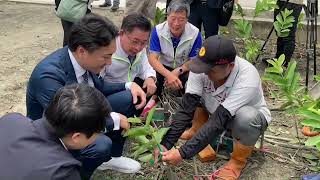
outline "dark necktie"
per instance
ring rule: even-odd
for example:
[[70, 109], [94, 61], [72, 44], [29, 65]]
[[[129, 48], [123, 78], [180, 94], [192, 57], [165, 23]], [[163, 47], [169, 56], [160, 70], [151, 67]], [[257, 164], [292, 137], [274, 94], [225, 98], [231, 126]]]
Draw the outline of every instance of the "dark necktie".
[[129, 55], [128, 58], [131, 64], [132, 64], [136, 57], [137, 56], [133, 56]]
[[88, 71], [86, 71], [82, 76], [83, 78], [83, 82], [81, 83], [88, 84]]

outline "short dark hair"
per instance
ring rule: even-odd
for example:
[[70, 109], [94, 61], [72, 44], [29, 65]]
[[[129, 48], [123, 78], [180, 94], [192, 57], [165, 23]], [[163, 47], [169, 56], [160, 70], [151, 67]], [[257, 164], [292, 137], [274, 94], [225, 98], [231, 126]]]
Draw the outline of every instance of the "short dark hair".
[[82, 84], [71, 84], [73, 85], [68, 85], [58, 90], [52, 101], [50, 103], [45, 111], [45, 116], [47, 120], [51, 125], [55, 131], [58, 137], [63, 137], [70, 133], [79, 132], [84, 133], [89, 139], [94, 133], [98, 133], [104, 130], [106, 126], [106, 118], [110, 117], [111, 108], [108, 102], [102, 93], [96, 89], [92, 87]]
[[124, 18], [122, 22], [121, 29], [127, 32], [131, 33], [134, 29], [135, 28], [137, 28], [145, 32], [151, 32], [152, 25], [148, 18], [143, 15], [144, 14], [134, 12], [130, 14], [125, 17]]
[[72, 26], [69, 38], [69, 42], [68, 43], [70, 50], [74, 52], [77, 48], [78, 46], [82, 46], [83, 47], [90, 52], [92, 52], [95, 50], [99, 49], [101, 47], [108, 46], [111, 42], [114, 38], [115, 39], [118, 34], [118, 28], [108, 19], [99, 15], [93, 13], [89, 13], [91, 14], [88, 14], [83, 18]]

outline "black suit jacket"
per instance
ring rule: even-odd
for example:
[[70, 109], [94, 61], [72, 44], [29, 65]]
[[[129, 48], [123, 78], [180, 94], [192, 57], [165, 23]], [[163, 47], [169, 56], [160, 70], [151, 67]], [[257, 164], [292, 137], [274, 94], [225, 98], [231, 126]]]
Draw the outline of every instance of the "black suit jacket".
[[18, 113], [11, 113], [13, 114], [8, 114], [0, 118], [0, 150], [1, 154], [0, 167], [0, 179], [3, 180], [68, 180], [81, 180], [79, 171], [81, 163], [73, 157], [69, 151], [65, 149], [59, 139], [55, 134], [52, 128], [45, 118], [34, 121]]

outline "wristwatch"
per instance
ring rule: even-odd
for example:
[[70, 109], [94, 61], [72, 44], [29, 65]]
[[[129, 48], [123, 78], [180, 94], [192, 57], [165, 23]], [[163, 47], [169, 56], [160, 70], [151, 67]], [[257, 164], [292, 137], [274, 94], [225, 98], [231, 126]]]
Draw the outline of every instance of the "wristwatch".
[[180, 67], [178, 70], [180, 75], [183, 74], [183, 69]]

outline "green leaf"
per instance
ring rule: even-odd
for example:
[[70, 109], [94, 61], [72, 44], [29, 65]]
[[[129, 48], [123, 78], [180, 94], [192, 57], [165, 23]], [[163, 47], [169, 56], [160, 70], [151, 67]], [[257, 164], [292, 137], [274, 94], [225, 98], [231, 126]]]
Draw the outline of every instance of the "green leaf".
[[150, 142], [149, 141], [146, 137], [147, 136], [142, 135], [140, 136], [135, 137], [135, 140], [141, 144], [145, 144]]
[[284, 22], [282, 17], [281, 14], [279, 14], [276, 16], [276, 20], [281, 24], [285, 23]]
[[280, 31], [282, 32], [280, 33], [287, 33], [291, 31], [288, 29], [284, 29]]
[[279, 86], [286, 85], [287, 83], [287, 81], [277, 74], [266, 73], [262, 78], [264, 81], [271, 81], [275, 84]]
[[160, 143], [163, 137], [167, 132], [169, 129], [170, 128], [162, 128], [157, 131], [153, 133], [153, 135], [157, 143], [157, 144], [161, 144]]
[[314, 78], [317, 82], [320, 82], [320, 75], [315, 75]]
[[142, 154], [150, 150], [151, 148], [152, 150], [152, 145], [150, 144], [144, 144], [142, 145], [135, 151], [134, 152], [132, 155], [136, 158], [141, 154]]
[[145, 162], [145, 163], [150, 161], [153, 157], [153, 154], [151, 153], [146, 153], [142, 155], [138, 158], [139, 161], [144, 162]]
[[289, 101], [281, 105], [282, 106], [278, 109], [284, 109], [288, 107], [294, 103], [291, 101]]
[[283, 54], [282, 53], [276, 61], [279, 66], [282, 66], [284, 63], [285, 59], [285, 55]]
[[271, 59], [266, 61], [274, 67], [278, 67], [278, 64], [273, 60]]
[[304, 109], [300, 109], [298, 112], [298, 114], [302, 115], [304, 118], [309, 119], [320, 120], [320, 115], [317, 114], [309, 110]]
[[265, 69], [265, 71], [271, 73], [282, 74], [282, 71], [279, 70], [279, 68], [273, 67], [269, 67]]
[[320, 152], [320, 143], [318, 143], [317, 142], [316, 147]]
[[131, 123], [135, 124], [138, 123], [142, 123], [142, 120], [140, 118], [136, 117], [132, 118], [128, 118], [128, 122]]
[[301, 123], [302, 125], [307, 126], [314, 128], [320, 128], [320, 119], [316, 120], [317, 119], [304, 119]]
[[245, 15], [243, 9], [239, 3], [237, 3], [235, 7], [235, 12], [238, 14], [242, 17], [246, 16]]
[[148, 126], [144, 126], [142, 127], [138, 127], [129, 129], [124, 135], [126, 138], [126, 136], [131, 137], [141, 136], [144, 135], [144, 136], [150, 134], [151, 128]]
[[316, 160], [319, 159], [319, 158], [310, 153], [302, 153], [301, 156], [306, 159], [312, 160]]
[[320, 144], [320, 136], [318, 135], [319, 136], [309, 137], [308, 139], [305, 143], [306, 146], [314, 146], [318, 144], [319, 142]]
[[136, 159], [139, 155], [144, 153], [150, 150], [148, 149], [150, 148], [146, 148], [147, 146], [151, 146], [149, 144], [145, 144], [145, 146], [140, 146], [137, 150], [132, 153], [132, 156]]
[[156, 109], [157, 106], [154, 106], [148, 113], [146, 120], [146, 125], [150, 125], [151, 121], [152, 123], [154, 113]]
[[300, 74], [296, 72], [295, 74], [294, 72], [294, 76], [291, 83], [289, 88], [289, 92], [292, 94], [294, 94], [294, 93], [297, 89], [299, 85], [300, 78]]
[[296, 68], [296, 63], [297, 65], [296, 61], [290, 61], [288, 67], [288, 69], [286, 71], [284, 77], [285, 75], [285, 79], [287, 79], [289, 84], [291, 84], [294, 77], [295, 70]]
[[274, 27], [276, 31], [278, 37], [287, 37], [289, 35], [290, 31], [290, 29], [289, 28], [293, 26], [293, 22], [295, 21], [294, 17], [290, 14], [292, 14], [292, 11], [290, 11], [287, 9], [284, 10], [276, 16], [276, 21], [274, 23]]
[[302, 13], [301, 12], [298, 18], [298, 24], [297, 25], [299, 29], [303, 29], [303, 23], [302, 23], [304, 18], [304, 14]]

